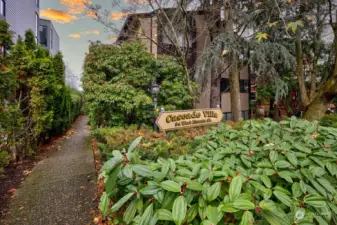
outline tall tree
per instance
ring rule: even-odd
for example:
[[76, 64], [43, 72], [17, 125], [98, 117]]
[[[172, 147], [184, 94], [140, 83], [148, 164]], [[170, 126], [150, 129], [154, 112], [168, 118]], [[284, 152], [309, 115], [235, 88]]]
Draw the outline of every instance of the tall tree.
[[37, 47], [35, 36], [34, 32], [30, 29], [25, 32], [25, 42], [24, 40], [26, 47], [26, 49], [30, 51], [35, 51]]

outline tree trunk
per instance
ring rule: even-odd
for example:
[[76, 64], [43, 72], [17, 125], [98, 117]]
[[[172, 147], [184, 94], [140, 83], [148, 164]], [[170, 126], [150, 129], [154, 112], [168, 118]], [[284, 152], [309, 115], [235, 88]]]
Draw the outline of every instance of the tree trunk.
[[297, 29], [296, 34], [296, 44], [295, 42], [296, 50], [296, 55], [297, 67], [297, 71], [296, 71], [299, 84], [299, 88], [301, 100], [304, 107], [306, 107], [310, 104], [309, 100], [306, 87], [305, 82], [303, 67], [303, 56], [301, 38], [301, 33], [300, 29]]
[[235, 122], [239, 122], [242, 117], [241, 107], [240, 90], [240, 72], [239, 72], [237, 63], [236, 59], [232, 59], [230, 63], [231, 63], [231, 67], [229, 72], [230, 88], [231, 109], [232, 111], [232, 120]]
[[304, 115], [304, 119], [311, 121], [317, 120], [321, 120], [324, 116], [331, 101], [331, 99], [328, 99], [324, 96], [319, 96], [321, 97], [316, 97], [308, 107]]
[[211, 82], [210, 99], [210, 107], [212, 108], [216, 108], [219, 104], [220, 106], [220, 80], [216, 71], [213, 65], [213, 67], [211, 70]]

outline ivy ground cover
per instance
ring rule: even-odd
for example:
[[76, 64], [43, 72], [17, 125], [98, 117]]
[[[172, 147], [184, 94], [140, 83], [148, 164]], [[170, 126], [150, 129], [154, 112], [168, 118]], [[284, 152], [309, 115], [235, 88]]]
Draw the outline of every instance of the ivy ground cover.
[[165, 158], [160, 158], [156, 161], [142, 160], [134, 149], [142, 139], [138, 137], [126, 151], [113, 151], [111, 157], [104, 165], [101, 171], [101, 177], [104, 178], [105, 189], [100, 202], [100, 210], [113, 224], [136, 224], [140, 225], [161, 224], [201, 224], [205, 225], [226, 224], [265, 224], [278, 225], [301, 224], [336, 224], [337, 220], [336, 192], [337, 158], [337, 129], [320, 126], [316, 123], [293, 118], [277, 123], [270, 120], [244, 122], [240, 128], [236, 129], [226, 126], [220, 126], [212, 130], [207, 134], [196, 138], [202, 142], [193, 154], [181, 156], [177, 159]]

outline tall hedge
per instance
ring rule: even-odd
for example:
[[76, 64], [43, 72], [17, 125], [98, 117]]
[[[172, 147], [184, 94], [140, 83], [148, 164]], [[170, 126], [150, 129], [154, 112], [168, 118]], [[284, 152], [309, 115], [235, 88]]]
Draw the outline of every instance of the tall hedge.
[[[0, 19], [0, 45], [4, 47], [6, 51], [0, 54], [0, 169], [11, 160], [18, 160], [31, 155], [35, 154], [40, 144], [47, 138], [54, 134], [60, 134], [66, 131], [81, 108], [81, 102], [76, 99], [73, 101], [74, 92], [64, 84], [64, 64], [62, 54], [58, 53], [55, 57], [50, 56], [49, 51], [37, 45], [35, 41], [34, 33], [29, 29], [25, 34], [25, 39], [19, 36], [16, 44], [12, 47], [12, 34], [9, 30], [9, 25]], [[76, 93], [79, 97], [81, 100], [80, 93]]]
[[125, 43], [119, 46], [113, 45], [106, 45], [99, 43], [91, 43], [88, 53], [85, 58], [83, 84], [84, 86], [85, 99], [88, 104], [91, 125], [94, 127], [106, 127], [120, 125], [125, 125], [147, 123], [151, 123], [154, 116], [152, 96], [149, 89], [155, 80], [160, 84], [161, 91], [158, 97], [159, 108], [164, 107], [168, 109], [185, 109], [190, 108], [193, 101], [193, 96], [189, 95], [183, 77], [183, 68], [176, 63], [173, 59], [168, 57], [157, 59], [151, 54], [147, 52], [146, 48], [141, 44], [137, 42]]

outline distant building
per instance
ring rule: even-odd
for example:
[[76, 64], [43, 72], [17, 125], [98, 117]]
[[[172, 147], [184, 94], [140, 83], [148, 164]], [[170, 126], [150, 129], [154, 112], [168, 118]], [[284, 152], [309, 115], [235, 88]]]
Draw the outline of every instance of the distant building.
[[[158, 21], [158, 14], [156, 10], [155, 12], [143, 13], [129, 14], [116, 41], [118, 43], [129, 40], [141, 40], [147, 48], [149, 52], [155, 55], [170, 55], [172, 51], [171, 43], [160, 23]], [[206, 28], [205, 16], [202, 11], [196, 11], [196, 13], [191, 13], [190, 20], [191, 25], [190, 40], [195, 40], [190, 44], [191, 52], [190, 57], [186, 59], [187, 63], [190, 68], [197, 62], [198, 58], [202, 55], [206, 48], [211, 43], [209, 35]], [[225, 120], [232, 120], [231, 105], [231, 101], [229, 89], [229, 82], [228, 75], [225, 71], [218, 80], [218, 91], [220, 98], [219, 105], [223, 112]], [[242, 116], [245, 120], [249, 118], [249, 77], [248, 66], [240, 71], [240, 91]], [[209, 74], [207, 83], [203, 93], [201, 93], [199, 100], [195, 106], [197, 108], [210, 108], [210, 76]], [[181, 46], [183, 46], [183, 37], [178, 37]]]
[[16, 41], [18, 36], [19, 35], [23, 37], [27, 29], [32, 29], [35, 34], [36, 40], [38, 42], [39, 35], [38, 30], [39, 32], [39, 0], [0, 0], [0, 19], [5, 19], [10, 26], [10, 30], [14, 31], [15, 36], [14, 37], [14, 41]]
[[40, 19], [39, 28], [39, 44], [44, 47], [48, 48], [51, 54], [54, 55], [58, 52], [60, 48], [60, 44], [59, 37], [54, 27], [52, 22], [50, 20]]

